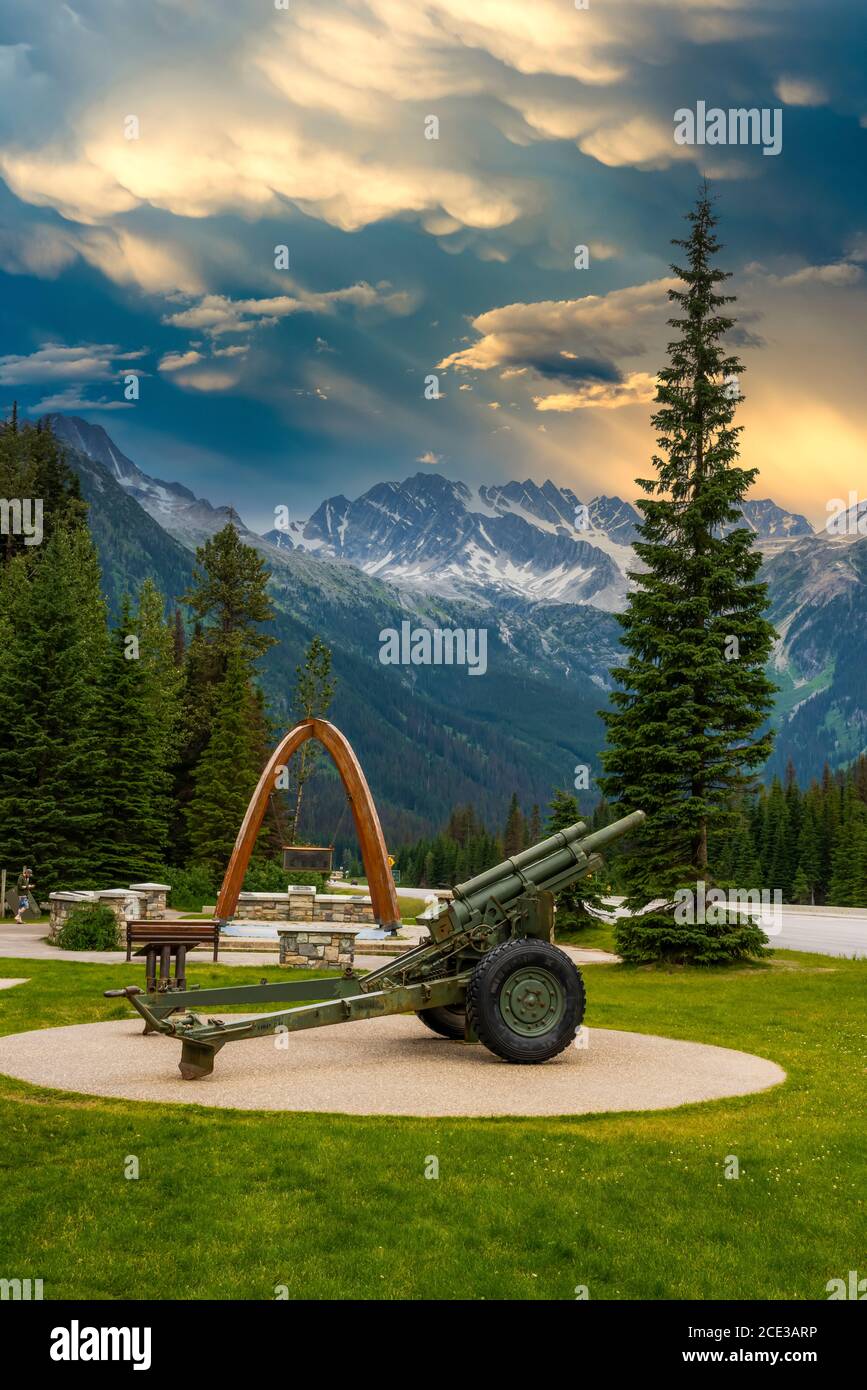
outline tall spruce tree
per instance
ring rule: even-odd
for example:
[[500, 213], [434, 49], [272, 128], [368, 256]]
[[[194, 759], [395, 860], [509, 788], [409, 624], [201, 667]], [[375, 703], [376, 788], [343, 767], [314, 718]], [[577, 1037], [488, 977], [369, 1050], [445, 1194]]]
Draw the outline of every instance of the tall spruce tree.
[[274, 618], [274, 609], [267, 594], [268, 569], [258, 552], [242, 541], [234, 525], [229, 523], [196, 551], [196, 561], [191, 588], [182, 598], [199, 622], [208, 645], [217, 655], [223, 668], [228, 664], [229, 655], [241, 655], [250, 665], [276, 643], [276, 639], [260, 627]]
[[261, 768], [259, 739], [255, 721], [255, 695], [251, 687], [245, 655], [239, 641], [226, 649], [226, 670], [217, 692], [215, 713], [210, 739], [194, 772], [192, 794], [186, 810], [191, 864], [204, 866], [218, 876], [225, 869], [250, 798], [258, 780]]
[[[603, 897], [606, 891], [606, 883], [602, 876], [594, 873], [584, 877], [556, 894], [557, 916], [556, 925], [559, 930], [565, 928], [574, 929], [598, 921], [599, 913], [604, 910]], [[556, 789], [549, 805], [549, 812], [545, 830], [548, 835], [567, 828], [582, 819], [577, 798], [566, 789]]]
[[36, 563], [42, 547], [58, 527], [85, 523], [88, 505], [81, 499], [79, 478], [65, 463], [62, 447], [44, 422], [19, 424], [15, 408], [10, 418], [0, 423], [0, 497], [7, 500], [15, 499], [31, 508], [31, 520], [35, 520], [35, 506], [39, 507], [41, 514], [41, 541], [36, 545], [22, 533], [10, 528], [0, 535], [0, 559], [7, 561], [20, 554]]
[[525, 828], [524, 817], [520, 808], [517, 793], [513, 792], [503, 833], [503, 845], [505, 856], [510, 857], [520, 852], [525, 847]]
[[[264, 700], [256, 681], [255, 663], [277, 640], [261, 628], [275, 615], [267, 593], [269, 570], [256, 550], [244, 544], [231, 522], [197, 550], [192, 584], [184, 599], [194, 615], [195, 623], [184, 666], [180, 746], [175, 772], [175, 795], [179, 810], [172, 831], [173, 856], [183, 865], [197, 852], [190, 839], [191, 804], [201, 791], [201, 767], [217, 716], [222, 686], [230, 663], [245, 670], [248, 690], [248, 717], [259, 768], [266, 759], [271, 733], [264, 707]], [[274, 839], [272, 831], [263, 832], [269, 843]], [[219, 787], [214, 787], [214, 796], [222, 795]]]
[[19, 554], [8, 561], [0, 585], [0, 863], [17, 870], [23, 861], [33, 868], [39, 897], [55, 890], [97, 886], [108, 834], [101, 799], [104, 782], [103, 673], [107, 657], [108, 631], [97, 556], [86, 526], [74, 521], [58, 526], [38, 550], [38, 559]]
[[[689, 216], [690, 235], [673, 243], [682, 249], [684, 264], [671, 266], [682, 285], [668, 293], [682, 314], [668, 321], [677, 332], [657, 385], [655, 477], [637, 480], [646, 495], [638, 504], [642, 518], [635, 550], [646, 569], [635, 573], [627, 609], [620, 617], [627, 661], [613, 673], [619, 685], [604, 716], [608, 734], [602, 789], [624, 812], [641, 807], [648, 818], [625, 865], [630, 914], [618, 921], [618, 949], [627, 961], [677, 960], [709, 963], [761, 952], [765, 936], [737, 918], [690, 924], [675, 917], [675, 891], [714, 881], [708, 854], [709, 828], [720, 829], [733, 818], [733, 803], [769, 755], [772, 738], [761, 729], [772, 706], [773, 688], [764, 673], [774, 634], [764, 615], [767, 591], [758, 578], [761, 560], [737, 510], [757, 472], [737, 464], [740, 427], [733, 424], [742, 363], [722, 345], [735, 322], [724, 310], [733, 298], [718, 291], [729, 275], [713, 264], [720, 247], [714, 232], [716, 220], [706, 184]], [[649, 910], [646, 904], [660, 897], [663, 905]]]
[[160, 873], [165, 857], [169, 826], [171, 779], [167, 762], [172, 749], [170, 717], [166, 705], [171, 689], [156, 689], [156, 675], [163, 667], [160, 650], [155, 650], [155, 632], [147, 629], [154, 619], [153, 602], [162, 603], [155, 591], [147, 590], [143, 598], [146, 620], [143, 626], [141, 611], [135, 620], [128, 596], [124, 596], [117, 625], [112, 636], [103, 676], [102, 742], [104, 774], [100, 805], [104, 831], [100, 880], [109, 887], [124, 887], [131, 881], [151, 879]]

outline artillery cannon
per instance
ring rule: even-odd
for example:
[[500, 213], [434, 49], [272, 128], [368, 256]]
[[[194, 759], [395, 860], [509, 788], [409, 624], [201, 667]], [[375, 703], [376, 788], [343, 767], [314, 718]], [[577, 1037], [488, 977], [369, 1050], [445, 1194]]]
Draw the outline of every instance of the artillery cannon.
[[[480, 1043], [510, 1063], [539, 1063], [558, 1055], [571, 1042], [584, 1017], [585, 993], [581, 974], [569, 957], [552, 943], [554, 893], [601, 866], [601, 850], [641, 825], [645, 814], [637, 811], [590, 834], [580, 821], [454, 888], [454, 897], [429, 922], [429, 938], [363, 976], [348, 967], [339, 977], [293, 982], [145, 994], [136, 987], [106, 993], [126, 996], [151, 1030], [176, 1037], [183, 1043], [179, 1068], [185, 1080], [197, 1079], [212, 1073], [216, 1053], [228, 1042], [413, 1011], [428, 1028], [445, 1037]], [[181, 1009], [279, 1003], [295, 1006], [235, 1022], [200, 1018], [190, 1011], [175, 1021], [170, 1017]], [[227, 884], [243, 880], [236, 863], [259, 828], [252, 810], [284, 741], [264, 773], [238, 838], [217, 907], [231, 899]], [[352, 801], [363, 849], [370, 840], [371, 825], [361, 826], [359, 807]], [[384, 843], [371, 801], [367, 807], [384, 852]], [[390, 904], [381, 916], [397, 910], [392, 885]], [[372, 890], [376, 881], [365, 858]]]

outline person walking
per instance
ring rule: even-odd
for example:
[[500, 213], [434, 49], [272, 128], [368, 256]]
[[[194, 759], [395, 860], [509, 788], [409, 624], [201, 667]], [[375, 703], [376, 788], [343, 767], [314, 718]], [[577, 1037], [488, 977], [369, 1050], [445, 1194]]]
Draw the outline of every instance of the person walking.
[[30, 907], [30, 896], [33, 886], [33, 878], [32, 871], [28, 866], [24, 865], [17, 881], [18, 897], [18, 908], [14, 920], [18, 924], [23, 924], [22, 914]]

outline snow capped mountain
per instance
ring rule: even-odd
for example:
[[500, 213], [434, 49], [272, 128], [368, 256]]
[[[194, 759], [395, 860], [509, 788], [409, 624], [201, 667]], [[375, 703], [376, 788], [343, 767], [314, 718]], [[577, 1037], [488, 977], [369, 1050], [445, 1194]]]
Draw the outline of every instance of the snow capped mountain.
[[783, 539], [790, 540], [807, 535], [813, 534], [813, 528], [807, 519], [801, 515], [787, 512], [770, 499], [746, 499], [741, 508], [744, 523], [754, 532], [759, 540]]
[[[502, 598], [589, 605], [611, 612], [623, 607], [628, 587], [628, 571], [639, 566], [632, 549], [641, 517], [633, 505], [617, 497], [599, 496], [583, 504], [574, 492], [549, 480], [540, 485], [531, 480], [472, 488], [436, 474], [419, 472], [401, 482], [378, 483], [353, 502], [341, 494], [324, 501], [307, 522], [293, 521], [284, 529], [266, 533], [273, 545], [305, 550], [347, 561], [371, 575], [447, 597]], [[787, 512], [768, 499], [745, 502], [742, 516], [764, 550], [772, 551], [813, 530], [805, 518]]]
[[[345, 661], [361, 663], [347, 677], [347, 690], [364, 691], [360, 706], [370, 699], [384, 668], [371, 656], [381, 629], [414, 612], [420, 622], [489, 627], [491, 645], [490, 726], [498, 729], [496, 742], [488, 747], [485, 718], [476, 734], [488, 761], [502, 741], [502, 729], [518, 731], [509, 758], [519, 763], [531, 729], [537, 738], [540, 701], [564, 701], [550, 727], [581, 714], [588, 746], [601, 737], [594, 715], [618, 659], [618, 628], [612, 614], [625, 603], [628, 570], [639, 567], [633, 548], [640, 516], [630, 502], [602, 495], [584, 504], [570, 488], [528, 480], [473, 488], [432, 473], [418, 473], [400, 482], [380, 482], [353, 501], [341, 495], [324, 500], [310, 517], [259, 537], [228, 507], [215, 508], [182, 485], [150, 477], [121, 452], [102, 428], [73, 417], [53, 416], [52, 423], [81, 479], [110, 592], [116, 599], [147, 574], [156, 574], [163, 592], [176, 597], [187, 586], [191, 551], [231, 519], [246, 541], [266, 555], [280, 623], [293, 625], [295, 646], [312, 631], [320, 631]], [[867, 658], [867, 503], [850, 496], [833, 524], [816, 534], [806, 519], [765, 498], [746, 501], [742, 514], [764, 555], [772, 621], [779, 635], [771, 674], [780, 688], [775, 716], [779, 729], [770, 771], [782, 772], [791, 756], [801, 776], [819, 775], [826, 756], [837, 766], [862, 749], [867, 723], [863, 673]], [[274, 686], [279, 695], [290, 682], [293, 655]], [[384, 693], [377, 708], [392, 716], [391, 694]], [[453, 696], [462, 711], [466, 688], [461, 685]]]
[[378, 483], [353, 502], [341, 495], [325, 500], [306, 523], [294, 521], [283, 531], [270, 531], [266, 538], [274, 544], [299, 548], [347, 561], [371, 575], [447, 597], [491, 598], [500, 595], [533, 601], [585, 603], [610, 611], [623, 605], [638, 513], [622, 500], [600, 497], [583, 506], [573, 491], [547, 481], [540, 486], [531, 480], [474, 488], [435, 474], [419, 472], [401, 482]]
[[[295, 520], [260, 537], [249, 529], [231, 507], [214, 507], [181, 484], [151, 477], [120, 451], [103, 428], [73, 416], [49, 416], [53, 431], [70, 447], [100, 463], [161, 527], [188, 549], [197, 547], [231, 520], [248, 543], [272, 555], [348, 564], [368, 575], [417, 594], [500, 604], [581, 604], [610, 613], [623, 609], [629, 585], [628, 572], [640, 567], [633, 548], [641, 515], [629, 501], [601, 494], [584, 503], [572, 489], [530, 479], [473, 487], [432, 472], [418, 472], [402, 481], [379, 482], [353, 501], [341, 494], [324, 500], [307, 520]], [[768, 558], [813, 533], [806, 518], [786, 511], [768, 498], [746, 501], [742, 515]]]
[[52, 415], [47, 417], [53, 432], [63, 443], [101, 464], [126, 492], [132, 496], [154, 520], [176, 539], [189, 548], [200, 545], [231, 520], [240, 532], [258, 542], [231, 507], [214, 507], [205, 499], [200, 499], [182, 484], [155, 479], [146, 474], [119, 449], [102, 426], [91, 424], [76, 416]]

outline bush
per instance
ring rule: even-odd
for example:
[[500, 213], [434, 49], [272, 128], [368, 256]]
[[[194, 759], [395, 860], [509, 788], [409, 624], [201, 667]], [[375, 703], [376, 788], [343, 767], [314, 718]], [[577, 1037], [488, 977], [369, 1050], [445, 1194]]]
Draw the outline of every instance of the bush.
[[105, 905], [85, 904], [72, 910], [56, 937], [56, 944], [66, 950], [114, 950], [118, 948], [118, 924], [113, 912]]
[[[167, 868], [165, 881], [171, 884], [168, 905], [182, 911], [200, 911], [203, 905], [215, 903], [222, 880], [215, 877], [210, 869], [202, 865], [193, 865], [188, 868]], [[280, 860], [272, 859], [258, 859], [250, 864], [243, 883], [243, 891], [260, 892], [285, 892], [288, 884], [314, 886], [318, 894], [325, 891], [327, 875], [312, 871], [285, 871]]]
[[203, 865], [194, 865], [186, 869], [178, 868], [170, 868], [166, 871], [168, 876], [165, 881], [171, 885], [168, 901], [168, 905], [177, 910], [199, 912], [204, 905], [212, 905], [215, 901], [219, 886], [215, 881], [210, 870]]

